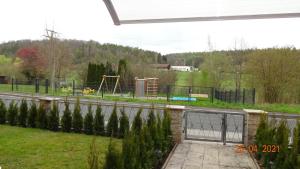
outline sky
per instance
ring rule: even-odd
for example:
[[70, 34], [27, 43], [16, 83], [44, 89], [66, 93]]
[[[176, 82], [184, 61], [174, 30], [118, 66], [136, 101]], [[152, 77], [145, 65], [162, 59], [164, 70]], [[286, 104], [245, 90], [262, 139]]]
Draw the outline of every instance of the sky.
[[[36, 40], [44, 38], [45, 30], [46, 27], [53, 29], [59, 33], [59, 37], [63, 39], [93, 40], [102, 43], [112, 43], [126, 46], [137, 47], [142, 49], [155, 51], [163, 54], [185, 52], [190, 52], [214, 50], [228, 50], [236, 48], [240, 49], [249, 48], [290, 47], [300, 48], [300, 18], [278, 19], [251, 20], [235, 21], [217, 21], [203, 22], [181, 23], [147, 24], [139, 24], [115, 26], [102, 0], [4, 0], [0, 0], [0, 43], [13, 40], [28, 39]], [[208, 45], [209, 40], [212, 45]]]

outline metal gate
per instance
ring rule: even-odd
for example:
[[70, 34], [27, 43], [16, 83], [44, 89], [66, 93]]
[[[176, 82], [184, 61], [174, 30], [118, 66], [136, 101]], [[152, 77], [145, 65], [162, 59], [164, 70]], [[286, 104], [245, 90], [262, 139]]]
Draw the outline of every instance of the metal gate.
[[221, 112], [208, 111], [200, 110], [195, 111], [185, 111], [185, 140], [198, 140], [209, 141], [222, 142], [226, 145], [226, 142], [233, 143], [244, 143], [245, 123], [245, 113]]

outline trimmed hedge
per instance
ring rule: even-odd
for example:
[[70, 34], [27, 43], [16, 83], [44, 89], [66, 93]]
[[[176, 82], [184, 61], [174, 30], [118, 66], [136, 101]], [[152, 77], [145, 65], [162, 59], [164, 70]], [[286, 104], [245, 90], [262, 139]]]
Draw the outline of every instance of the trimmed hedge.
[[115, 104], [111, 115], [108, 122], [107, 127], [107, 134], [108, 136], [117, 137], [118, 135], [118, 123], [117, 110], [116, 104]]
[[81, 114], [80, 101], [78, 97], [77, 99], [73, 113], [72, 119], [72, 123], [73, 131], [76, 133], [80, 133], [82, 132], [83, 124], [83, 119]]
[[27, 122], [28, 108], [27, 102], [24, 98], [21, 102], [21, 104], [19, 110], [19, 117], [18, 115], [19, 124], [20, 126], [25, 127], [27, 126]]
[[11, 101], [9, 105], [7, 118], [8, 122], [11, 126], [13, 126], [17, 125], [18, 119], [18, 108], [14, 101]]
[[94, 131], [96, 135], [105, 135], [104, 120], [104, 115], [102, 114], [102, 110], [100, 105], [97, 105], [96, 114], [94, 120]]
[[33, 128], [37, 127], [37, 122], [38, 112], [36, 104], [33, 100], [30, 108], [29, 110], [28, 125], [28, 126]]
[[61, 121], [61, 125], [62, 131], [66, 132], [70, 132], [72, 127], [72, 119], [71, 112], [69, 108], [69, 104], [68, 101], [65, 101], [65, 109], [63, 113], [63, 115]]
[[6, 122], [6, 118], [7, 110], [5, 105], [3, 101], [0, 99], [0, 124], [5, 124]]
[[88, 107], [88, 112], [85, 117], [84, 120], [84, 132], [89, 135], [93, 134], [93, 115], [91, 103]]

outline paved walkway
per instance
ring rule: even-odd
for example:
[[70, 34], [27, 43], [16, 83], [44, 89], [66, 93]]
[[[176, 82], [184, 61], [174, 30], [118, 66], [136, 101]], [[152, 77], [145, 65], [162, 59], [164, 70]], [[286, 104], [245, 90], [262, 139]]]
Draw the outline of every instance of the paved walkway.
[[201, 142], [191, 141], [184, 141], [184, 143], [178, 145], [172, 156], [167, 164], [166, 169], [258, 169], [250, 156], [247, 152], [239, 153], [235, 152], [236, 148], [235, 145], [224, 145], [220, 143]]

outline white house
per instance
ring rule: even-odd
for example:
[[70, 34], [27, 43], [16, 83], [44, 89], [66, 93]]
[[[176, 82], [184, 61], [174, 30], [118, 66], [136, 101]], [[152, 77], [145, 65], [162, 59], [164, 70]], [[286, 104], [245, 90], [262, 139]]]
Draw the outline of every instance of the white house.
[[178, 71], [183, 71], [190, 72], [194, 70], [194, 67], [192, 66], [171, 66], [171, 70]]

